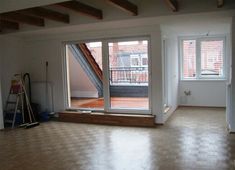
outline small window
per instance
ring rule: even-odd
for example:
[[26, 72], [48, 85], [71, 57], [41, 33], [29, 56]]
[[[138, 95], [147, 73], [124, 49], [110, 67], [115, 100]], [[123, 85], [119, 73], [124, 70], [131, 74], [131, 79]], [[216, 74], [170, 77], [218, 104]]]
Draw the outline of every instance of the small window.
[[140, 59], [139, 55], [130, 55], [131, 63], [131, 67], [138, 67], [142, 64], [140, 64]]
[[181, 51], [182, 61], [181, 65], [182, 75], [181, 73], [182, 79], [223, 79], [224, 77], [224, 57], [225, 59], [224, 52], [224, 39], [222, 38], [202, 38], [198, 37], [200, 38], [188, 39], [183, 39], [181, 42]]
[[148, 65], [148, 59], [147, 54], [142, 54], [141, 57], [141, 66], [143, 67], [147, 67]]

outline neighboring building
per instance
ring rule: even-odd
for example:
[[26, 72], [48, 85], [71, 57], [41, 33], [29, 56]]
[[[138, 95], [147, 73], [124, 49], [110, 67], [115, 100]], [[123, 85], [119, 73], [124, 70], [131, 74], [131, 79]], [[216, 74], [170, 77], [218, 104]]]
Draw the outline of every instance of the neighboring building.
[[[109, 67], [110, 65], [110, 76], [111, 84], [120, 84], [131, 85], [136, 84], [141, 85], [139, 84], [145, 85], [148, 81], [148, 42], [146, 41], [129, 41], [127, 42], [126, 42], [109, 43], [109, 56], [110, 62]], [[91, 52], [96, 61], [102, 70], [102, 53], [101, 48], [102, 44], [99, 42], [92, 42], [90, 43], [86, 43], [86, 44], [88, 48]]]

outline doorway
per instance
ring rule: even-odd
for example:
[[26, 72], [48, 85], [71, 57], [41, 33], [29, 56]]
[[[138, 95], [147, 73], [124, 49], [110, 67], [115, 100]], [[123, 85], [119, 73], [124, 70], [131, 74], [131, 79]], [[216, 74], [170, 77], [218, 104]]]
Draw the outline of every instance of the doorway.
[[67, 97], [66, 102], [66, 108], [71, 109], [108, 112], [111, 113], [124, 113], [147, 114], [151, 113], [150, 101], [149, 99], [151, 94], [149, 86], [150, 79], [149, 66], [150, 59], [149, 54], [149, 40], [146, 38], [135, 39], [133, 39], [122, 40], [116, 39], [94, 41], [86, 42], [88, 41], [80, 42], [66, 43], [65, 48], [65, 52], [66, 88]]

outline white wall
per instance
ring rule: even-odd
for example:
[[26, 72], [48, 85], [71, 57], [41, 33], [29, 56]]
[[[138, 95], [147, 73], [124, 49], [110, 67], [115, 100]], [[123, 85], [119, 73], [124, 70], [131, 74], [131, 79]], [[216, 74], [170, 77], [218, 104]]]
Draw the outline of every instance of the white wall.
[[0, 86], [0, 129], [3, 129], [4, 127], [3, 118], [2, 114], [3, 116], [3, 112], [2, 101], [2, 96], [1, 83]]
[[4, 102], [8, 94], [10, 87], [10, 83], [12, 78], [14, 74], [21, 73], [28, 69], [27, 68], [27, 65], [25, 65], [25, 61], [23, 57], [22, 56], [22, 42], [20, 38], [14, 37], [9, 36], [9, 37], [0, 38], [1, 43], [2, 41], [1, 52], [1, 68], [2, 86], [2, 90], [3, 100]]
[[[225, 43], [226, 45], [225, 60], [226, 65], [225, 63], [226, 80], [221, 81], [205, 80], [180, 80], [179, 87], [179, 104], [183, 106], [198, 106], [219, 107], [226, 107], [226, 85], [230, 70], [229, 60], [230, 54], [229, 50], [230, 48], [230, 43], [229, 34], [230, 36], [229, 24], [220, 27], [221, 30], [213, 31], [213, 28], [208, 27], [208, 32], [209, 30], [212, 34], [214, 31], [214, 35], [223, 35], [227, 38]], [[190, 96], [185, 95], [184, 91], [191, 91], [191, 95], [188, 95]], [[197, 35], [201, 36], [200, 34]]]
[[[179, 95], [179, 99], [180, 105], [187, 106], [200, 106], [219, 107], [225, 107], [226, 105], [226, 82], [224, 81], [202, 81], [198, 80], [200, 81], [180, 81]], [[190, 96], [186, 96], [184, 92], [185, 91], [190, 91], [188, 90], [192, 91]]]
[[83, 69], [73, 55], [69, 49], [68, 48], [67, 55], [68, 53], [69, 67], [69, 75], [70, 85], [71, 97], [82, 97], [97, 98], [98, 96], [98, 92], [93, 84]]
[[[157, 115], [162, 113], [162, 89], [161, 83], [162, 79], [161, 60], [161, 34], [160, 30], [159, 25], [149, 26], [143, 27], [127, 28], [123, 28], [120, 24], [120, 27], [116, 29], [111, 29], [107, 28], [103, 30], [83, 31], [78, 32], [69, 34], [67, 33], [62, 33], [54, 36], [46, 37], [43, 41], [42, 37], [32, 37], [24, 42], [23, 52], [25, 59], [25, 65], [29, 65], [28, 71], [30, 72], [33, 81], [41, 81], [44, 79], [45, 69], [45, 61], [49, 61], [49, 81], [54, 83], [54, 87], [55, 111], [65, 110], [65, 101], [66, 93], [64, 87], [65, 86], [63, 78], [63, 58], [64, 60], [63, 42], [68, 41], [76, 40], [80, 41], [82, 40], [110, 38], [118, 37], [143, 36], [143, 35], [150, 36], [151, 40], [151, 47], [150, 51], [151, 57], [151, 64], [155, 67], [152, 67], [152, 88], [151, 86], [152, 94], [152, 102], [153, 100], [152, 108], [153, 114]], [[127, 21], [123, 21], [123, 25], [130, 23]], [[110, 28], [113, 25], [110, 23]], [[160, 116], [156, 117], [160, 119]]]
[[[226, 107], [226, 81], [205, 81], [201, 80], [187, 81], [180, 80], [180, 67], [178, 70], [179, 84], [178, 99], [179, 105], [190, 106], [201, 106], [222, 107]], [[229, 39], [230, 33], [230, 19], [228, 18], [225, 20], [217, 20], [208, 22], [204, 22], [200, 21], [190, 20], [186, 22], [182, 22], [169, 24], [165, 24], [163, 27], [166, 36], [170, 37], [176, 37], [175, 40], [171, 38], [172, 43], [175, 41], [175, 44], [168, 50], [176, 54], [173, 55], [177, 55], [178, 59], [180, 58], [179, 53], [178, 37], [185, 36], [205, 36], [209, 31], [209, 35], [213, 36], [214, 35], [222, 35], [226, 36], [226, 57], [229, 57], [230, 53], [229, 52], [229, 47], [230, 43]], [[229, 68], [227, 58], [226, 59], [226, 74], [229, 73]], [[192, 95], [186, 96], [184, 92], [190, 90]]]
[[[58, 111], [64, 109], [64, 102], [63, 83], [63, 79], [62, 72], [63, 68], [62, 61], [62, 56], [61, 58], [62, 53], [61, 48], [62, 50], [62, 42], [56, 41], [57, 40], [43, 41], [37, 41], [37, 40], [30, 42], [26, 42], [22, 41], [23, 45], [22, 51], [23, 49], [24, 64], [28, 66], [27, 71], [30, 73], [32, 81], [41, 82], [45, 82], [46, 76], [46, 61], [48, 61], [48, 81], [51, 82], [52, 86], [53, 86], [54, 102], [55, 111]], [[41, 110], [45, 110], [45, 96], [37, 96], [37, 94], [44, 94], [46, 89], [42, 88], [37, 88], [38, 92], [32, 91], [32, 94], [36, 99], [37, 97], [37, 101], [41, 101], [40, 105], [42, 106]]]
[[[0, 129], [3, 129], [4, 127], [3, 118], [3, 114], [2, 99], [2, 90], [1, 86], [2, 82], [2, 77], [0, 74]], [[2, 62], [2, 53], [0, 53], [0, 72], [2, 72], [2, 65], [3, 67]], [[2, 52], [3, 51], [2, 47], [3, 45], [1, 41], [0, 44], [0, 51]]]
[[[235, 69], [233, 68], [232, 68], [231, 85], [228, 90], [228, 92], [231, 92], [229, 96], [229, 103], [231, 104], [228, 111], [229, 111], [228, 115], [228, 119], [229, 127], [231, 132], [235, 132]], [[235, 34], [234, 29], [235, 31], [235, 15], [232, 19], [232, 27], [231, 25], [232, 37], [231, 41], [232, 43], [231, 47], [232, 61], [232, 67], [234, 67], [235, 65]]]
[[[1, 95], [2, 95], [0, 99], [1, 104], [0, 105], [0, 111], [5, 104], [8, 93], [9, 93], [10, 85], [11, 80], [14, 74], [26, 72], [24, 71], [29, 69], [27, 69], [28, 64], [27, 66], [25, 63], [25, 61], [22, 55], [22, 43], [21, 39], [13, 36], [10, 36], [6, 37], [0, 37], [0, 59], [1, 67], [0, 65], [1, 89]], [[1, 120], [2, 122], [3, 116], [3, 115], [1, 111], [0, 112], [0, 127], [2, 127]]]
[[162, 35], [165, 40], [165, 58], [167, 66], [167, 72], [166, 76], [167, 80], [167, 88], [168, 90], [167, 95], [168, 101], [168, 105], [170, 109], [165, 113], [163, 113], [163, 122], [165, 122], [171, 115], [176, 109], [178, 106], [178, 90], [179, 86], [178, 61], [178, 50], [177, 46], [178, 46], [177, 42], [177, 37], [169, 32], [163, 27], [162, 30]]
[[[192, 22], [192, 19], [198, 26], [197, 21], [204, 21], [200, 23], [202, 25], [210, 21], [211, 25], [216, 26], [212, 23], [217, 23], [226, 18], [231, 14], [229, 13], [206, 13], [200, 14], [195, 14], [180, 15], [172, 17], [156, 17], [114, 21], [64, 27], [63, 29], [50, 29], [42, 31], [29, 32], [24, 34], [15, 34], [16, 41], [12, 40], [10, 35], [1, 36], [4, 38], [3, 45], [6, 55], [3, 56], [4, 62], [4, 82], [2, 85], [3, 93], [8, 93], [5, 89], [9, 88], [9, 84], [4, 83], [9, 81], [12, 74], [20, 71], [24, 72], [26, 71], [30, 73], [32, 77], [32, 81], [45, 81], [45, 62], [49, 61], [49, 81], [53, 83], [54, 96], [55, 102], [55, 111], [59, 111], [65, 109], [65, 100], [66, 94], [64, 89], [65, 83], [63, 77], [63, 73], [64, 69], [63, 64], [63, 58], [64, 54], [63, 47], [63, 42], [67, 41], [86, 40], [93, 40], [97, 39], [121, 37], [140, 36], [150, 36], [150, 45], [151, 63], [152, 67], [151, 74], [152, 78], [151, 83], [151, 90], [152, 112], [156, 115], [156, 121], [159, 123], [164, 123], [163, 108], [162, 75], [161, 31], [159, 25], [162, 23], [178, 24]], [[177, 85], [178, 77], [174, 77], [177, 73], [177, 67], [175, 64], [171, 72], [171, 76], [173, 76], [172, 87], [174, 87], [174, 98], [177, 93]], [[176, 59], [177, 50], [175, 45], [176, 39], [173, 41], [169, 40], [174, 44], [171, 45], [173, 50], [169, 49], [173, 54], [170, 55], [173, 63], [177, 63], [177, 57]], [[176, 106], [177, 100], [176, 98], [172, 104]]]

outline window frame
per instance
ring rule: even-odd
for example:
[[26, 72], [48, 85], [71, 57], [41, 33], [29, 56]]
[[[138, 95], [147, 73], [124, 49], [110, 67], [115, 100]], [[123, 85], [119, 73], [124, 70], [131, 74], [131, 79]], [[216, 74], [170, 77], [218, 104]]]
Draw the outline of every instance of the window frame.
[[[180, 65], [180, 79], [184, 81], [191, 80], [193, 81], [198, 80], [226, 80], [226, 41], [226, 37], [222, 35], [219, 35], [215, 36], [193, 36], [179, 37], [179, 47]], [[212, 40], [217, 41], [215, 40], [221, 41], [222, 39], [223, 43], [223, 65], [222, 76], [213, 76], [209, 77], [203, 76], [201, 74], [201, 42], [204, 41], [214, 41]], [[183, 72], [184, 74], [183, 59], [184, 61], [183, 54], [183, 41], [185, 41], [186, 40], [195, 40], [196, 42], [196, 76], [192, 78], [185, 78]]]

